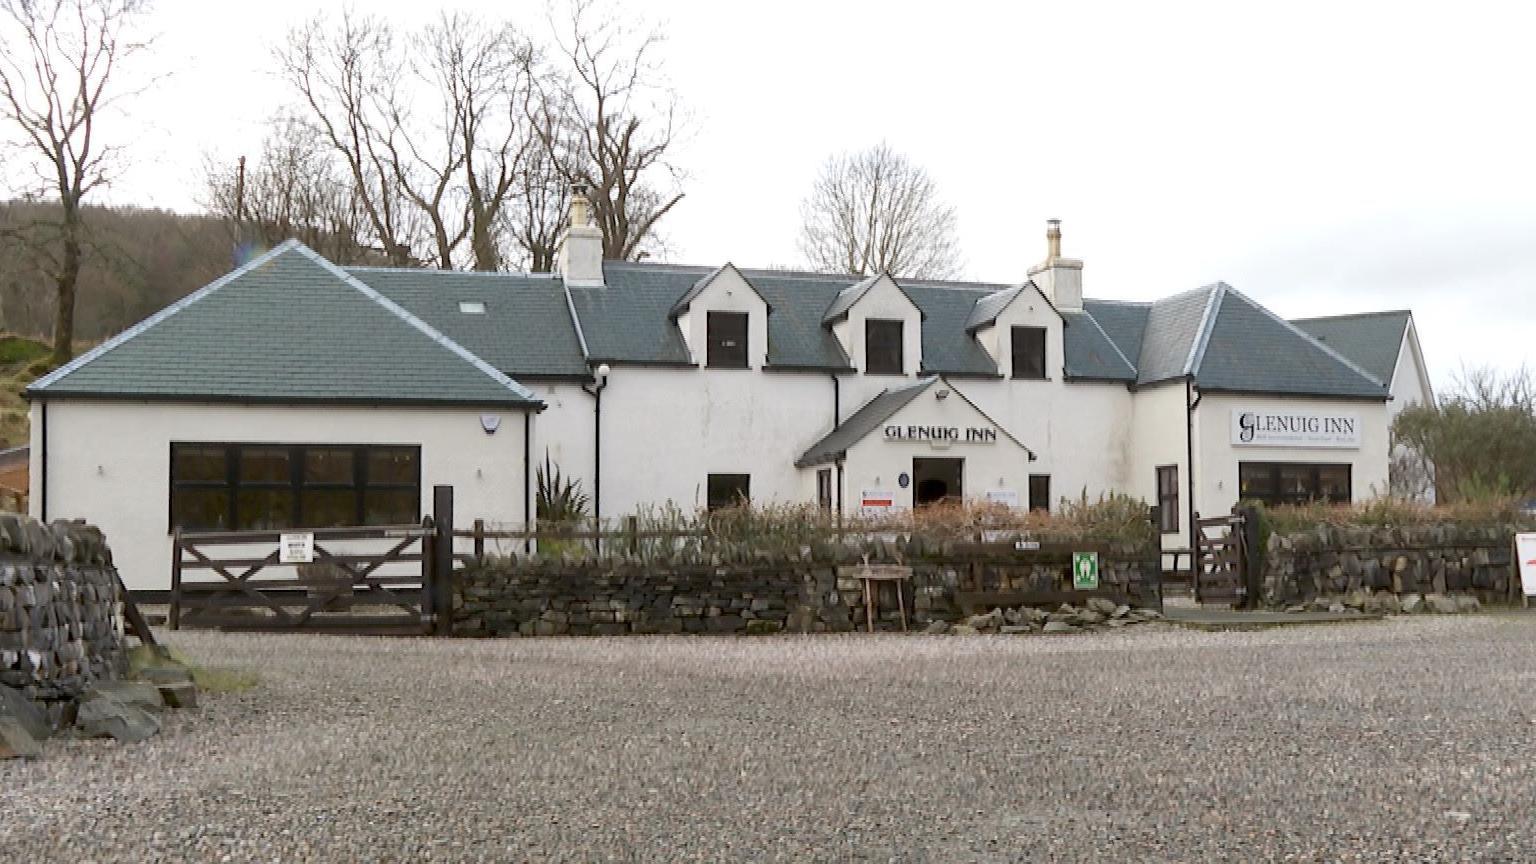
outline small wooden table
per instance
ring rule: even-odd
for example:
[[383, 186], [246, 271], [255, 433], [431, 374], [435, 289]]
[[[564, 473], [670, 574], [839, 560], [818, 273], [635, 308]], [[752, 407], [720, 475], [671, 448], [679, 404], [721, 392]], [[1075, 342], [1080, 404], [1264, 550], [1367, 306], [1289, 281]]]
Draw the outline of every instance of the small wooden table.
[[[875, 611], [877, 604], [877, 590], [872, 588], [872, 583], [886, 581], [899, 582], [912, 580], [912, 567], [900, 565], [871, 565], [865, 564], [854, 568], [853, 575], [862, 581], [866, 606], [866, 620], [868, 632], [875, 633]], [[896, 588], [902, 631], [906, 632], [908, 628], [901, 585], [897, 583]]]

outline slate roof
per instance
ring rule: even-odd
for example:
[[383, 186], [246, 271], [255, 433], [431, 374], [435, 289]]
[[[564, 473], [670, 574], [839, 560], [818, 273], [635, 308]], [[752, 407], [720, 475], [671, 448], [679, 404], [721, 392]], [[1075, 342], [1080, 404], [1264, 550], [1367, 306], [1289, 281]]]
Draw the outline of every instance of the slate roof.
[[1191, 376], [1199, 388], [1219, 391], [1305, 395], [1386, 400], [1388, 393], [1385, 383], [1343, 355], [1221, 282], [1150, 304], [1138, 367], [1138, 386]]
[[[585, 378], [597, 363], [691, 367], [692, 361], [674, 317], [722, 268], [605, 261], [605, 286], [567, 286], [558, 276], [376, 268], [341, 270], [299, 244], [289, 243], [174, 305], [28, 389], [29, 395], [106, 394], [142, 396], [354, 401], [537, 401], [513, 378]], [[1302, 321], [1302, 329], [1280, 319], [1229, 286], [1218, 284], [1148, 303], [1086, 299], [1082, 309], [1063, 312], [1066, 379], [1112, 381], [1140, 387], [1191, 375], [1203, 389], [1384, 399], [1407, 312]], [[768, 367], [783, 370], [849, 372], [853, 367], [829, 325], [875, 283], [875, 278], [775, 270], [738, 270], [768, 305]], [[898, 286], [922, 313], [922, 375], [997, 379], [999, 367], [972, 335], [978, 324], [993, 321], [1024, 286], [983, 283], [898, 280]], [[484, 304], [485, 314], [465, 314], [459, 307], [464, 301]]]
[[872, 399], [805, 452], [796, 462], [796, 466], [801, 468], [834, 462], [845, 455], [847, 450], [916, 398], [938, 379], [937, 375], [920, 379], [914, 383], [886, 390]]
[[542, 407], [535, 395], [416, 316], [292, 240], [192, 294], [32, 384], [26, 392], [31, 397], [77, 396], [230, 400], [283, 403], [449, 404]]
[[[518, 274], [382, 268], [350, 268], [347, 272], [423, 320], [428, 321], [453, 340], [502, 371], [523, 378], [587, 378], [590, 374], [561, 281], [550, 277]], [[459, 309], [462, 302], [484, 303], [484, 314], [466, 314]]]
[[1380, 312], [1292, 320], [1292, 324], [1351, 360], [1373, 376], [1389, 385], [1394, 377], [1403, 341], [1412, 316], [1406, 309]]

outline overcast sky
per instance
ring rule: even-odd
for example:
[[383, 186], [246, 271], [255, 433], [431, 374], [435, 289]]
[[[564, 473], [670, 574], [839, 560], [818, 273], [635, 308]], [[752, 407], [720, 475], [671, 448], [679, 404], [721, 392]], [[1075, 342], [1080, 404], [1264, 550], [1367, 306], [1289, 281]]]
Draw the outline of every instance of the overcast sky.
[[[1085, 259], [1085, 292], [1099, 298], [1148, 299], [1222, 280], [1288, 317], [1407, 307], [1415, 311], [1434, 381], [1443, 385], [1463, 364], [1511, 367], [1536, 359], [1536, 111], [1536, 53], [1527, 45], [1536, 17], [1516, 3], [1089, 3], [842, 2], [790, 0], [753, 4], [656, 0], [632, 8], [665, 26], [665, 67], [692, 118], [692, 131], [676, 156], [688, 172], [685, 200], [663, 225], [672, 260], [696, 264], [796, 265], [800, 202], [828, 154], [886, 141], [928, 169], [957, 211], [968, 278], [1019, 282], [1044, 253], [1044, 220], [1062, 218], [1065, 253]], [[112, 201], [195, 210], [201, 156], [256, 154], [266, 120], [290, 99], [270, 61], [271, 48], [318, 4], [280, 0], [238, 6], [189, 0], [162, 0], [150, 28], [161, 34], [149, 62], [171, 75], [129, 106], [129, 161]], [[532, 33], [546, 32], [544, 5], [503, 0], [454, 6], [513, 18]], [[436, 14], [436, 4], [418, 1], [367, 4], [408, 27]]]

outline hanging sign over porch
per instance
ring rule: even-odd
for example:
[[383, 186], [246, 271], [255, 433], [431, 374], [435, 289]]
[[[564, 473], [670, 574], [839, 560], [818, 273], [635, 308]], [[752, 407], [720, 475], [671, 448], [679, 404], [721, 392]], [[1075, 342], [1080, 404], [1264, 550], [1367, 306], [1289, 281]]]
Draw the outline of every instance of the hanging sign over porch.
[[1231, 414], [1231, 443], [1235, 446], [1350, 449], [1358, 449], [1361, 445], [1361, 426], [1359, 416], [1353, 413], [1280, 410], [1260, 410], [1249, 408], [1233, 408]]
[[314, 559], [314, 533], [284, 533], [280, 535], [279, 550], [279, 562], [284, 564], [297, 563], [312, 563]]

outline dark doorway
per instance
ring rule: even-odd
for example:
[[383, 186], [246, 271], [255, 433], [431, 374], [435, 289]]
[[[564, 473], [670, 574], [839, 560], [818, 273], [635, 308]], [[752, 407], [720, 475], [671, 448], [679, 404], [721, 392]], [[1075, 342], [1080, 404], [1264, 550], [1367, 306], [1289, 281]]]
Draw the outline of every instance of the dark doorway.
[[962, 480], [963, 458], [913, 458], [912, 479], [914, 494], [914, 506], [921, 506], [949, 499], [960, 501], [963, 495]]

